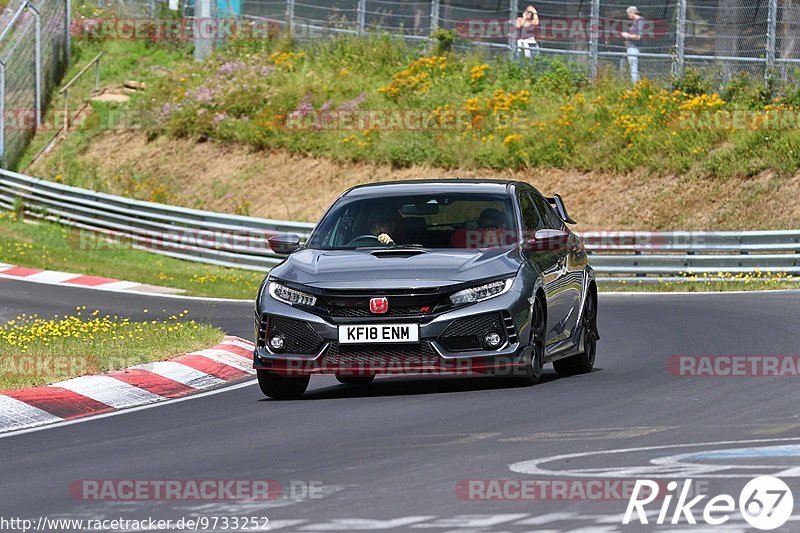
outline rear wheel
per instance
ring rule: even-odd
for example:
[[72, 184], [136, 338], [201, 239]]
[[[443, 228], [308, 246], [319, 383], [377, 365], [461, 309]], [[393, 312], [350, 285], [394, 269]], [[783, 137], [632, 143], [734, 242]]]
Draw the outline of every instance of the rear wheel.
[[541, 297], [537, 297], [534, 303], [531, 325], [531, 346], [530, 355], [527, 359], [525, 369], [525, 376], [521, 378], [526, 384], [535, 384], [541, 379], [545, 354], [545, 345], [546, 317], [544, 304]]
[[594, 366], [596, 355], [596, 342], [599, 337], [597, 332], [596, 319], [597, 313], [596, 298], [594, 291], [590, 291], [587, 295], [584, 309], [582, 326], [584, 341], [584, 352], [561, 360], [553, 361], [554, 368], [558, 374], [565, 375], [572, 375], [590, 373]]
[[257, 370], [258, 383], [263, 394], [268, 397], [281, 400], [298, 399], [303, 395], [309, 385], [310, 376], [296, 377], [283, 376], [263, 370]]
[[375, 375], [359, 376], [352, 376], [338, 375], [338, 373], [335, 377], [339, 382], [343, 384], [360, 385], [367, 385], [371, 383], [375, 379]]

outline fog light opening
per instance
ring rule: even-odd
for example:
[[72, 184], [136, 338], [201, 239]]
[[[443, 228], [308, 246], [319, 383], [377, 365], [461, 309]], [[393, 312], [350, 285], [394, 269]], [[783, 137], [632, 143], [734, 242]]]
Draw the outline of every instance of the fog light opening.
[[499, 347], [503, 341], [502, 337], [498, 332], [494, 331], [490, 331], [484, 334], [483, 339], [484, 346], [491, 349], [495, 349]]
[[279, 335], [275, 335], [270, 338], [269, 343], [271, 349], [275, 351], [282, 351], [285, 345], [285, 342], [283, 337]]

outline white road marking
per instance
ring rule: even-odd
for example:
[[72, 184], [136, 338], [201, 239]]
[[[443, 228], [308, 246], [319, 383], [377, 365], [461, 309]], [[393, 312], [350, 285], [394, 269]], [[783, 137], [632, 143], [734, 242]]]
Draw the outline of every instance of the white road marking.
[[0, 395], [0, 429], [9, 427], [28, 426], [44, 424], [61, 421], [62, 419], [43, 410], [8, 396]]
[[123, 382], [114, 378], [106, 376], [82, 376], [50, 385], [64, 388], [115, 408], [120, 409], [140, 405], [144, 403], [155, 402], [166, 399], [161, 396]]
[[126, 281], [115, 281], [95, 286], [98, 290], [119, 291], [126, 291], [131, 288], [136, 287], [142, 284], [133, 282]]
[[697, 474], [701, 474], [706, 477], [721, 478], [747, 478], [756, 477], [750, 473], [710, 473], [709, 469], [719, 472], [730, 468], [725, 465], [696, 465], [688, 464], [675, 466], [671, 465], [659, 465], [652, 463], [645, 465], [620, 466], [607, 468], [561, 469], [554, 470], [543, 468], [542, 465], [553, 462], [605, 455], [620, 454], [627, 454], [636, 452], [675, 449], [696, 447], [696, 448], [745, 444], [769, 444], [785, 442], [800, 442], [800, 437], [761, 439], [733, 441], [719, 441], [665, 445], [621, 449], [601, 450], [552, 456], [509, 464], [510, 470], [518, 473], [534, 475], [555, 476], [570, 476], [603, 477], [611, 475], [616, 476], [643, 477], [656, 474], [684, 477]]
[[410, 526], [417, 523], [436, 518], [436, 516], [410, 516], [386, 520], [354, 518], [352, 519], [333, 519], [323, 523], [312, 524], [302, 527], [301, 530], [320, 531], [340, 531], [363, 530], [371, 531], [378, 530], [385, 530]]
[[73, 273], [69, 273], [53, 271], [44, 271], [28, 276], [28, 280], [57, 283], [61, 283], [67, 280], [76, 278], [78, 275]]
[[255, 373], [252, 360], [223, 350], [211, 349], [206, 349], [191, 353], [188, 355], [199, 355], [228, 366], [231, 366], [251, 374]]
[[202, 389], [217, 385], [224, 384], [225, 380], [205, 373], [178, 362], [168, 361], [146, 363], [130, 367], [148, 371], [196, 389]]
[[238, 340], [232, 340], [234, 339], [228, 340], [227, 338], [220, 344], [225, 345], [231, 345], [239, 347], [248, 350], [252, 350], [255, 348], [255, 344], [250, 342]]
[[475, 515], [459, 515], [448, 518], [442, 518], [428, 523], [412, 525], [413, 528], [483, 528], [503, 524], [528, 517], [527, 513], [518, 513], [514, 514]]
[[40, 427], [28, 428], [4, 433], [0, 433], [0, 439], [7, 438], [29, 433], [53, 429], [66, 426], [83, 423], [105, 418], [122, 415], [175, 403], [198, 399], [204, 397], [222, 393], [257, 384], [257, 380], [250, 380], [245, 382], [214, 390], [203, 392], [182, 397], [134, 407], [128, 409], [116, 411], [70, 420], [58, 422]]

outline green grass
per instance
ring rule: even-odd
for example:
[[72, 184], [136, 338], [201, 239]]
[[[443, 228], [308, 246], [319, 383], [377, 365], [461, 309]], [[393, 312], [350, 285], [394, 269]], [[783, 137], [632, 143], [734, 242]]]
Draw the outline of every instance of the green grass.
[[[202, 137], [245, 143], [259, 149], [272, 148], [345, 160], [388, 163], [396, 167], [423, 165], [504, 169], [544, 167], [593, 171], [626, 172], [642, 168], [661, 173], [693, 173], [709, 177], [750, 176], [769, 169], [786, 176], [800, 166], [800, 126], [777, 130], [707, 128], [708, 120], [723, 113], [750, 111], [756, 119], [800, 110], [800, 93], [795, 89], [763, 88], [763, 79], [737, 78], [716, 92], [689, 73], [669, 89], [645, 80], [633, 87], [616, 75], [606, 73], [593, 86], [588, 84], [580, 64], [542, 58], [532, 65], [503, 58], [489, 59], [479, 51], [431, 55], [425, 50], [385, 36], [364, 39], [344, 37], [303, 47], [285, 39], [235, 43], [202, 65], [176, 65], [173, 74], [159, 79], [151, 95], [153, 123], [147, 126], [151, 135]], [[408, 112], [431, 119], [426, 126], [419, 129], [365, 123], [342, 129], [315, 129], [323, 110], [378, 111], [397, 118]]]
[[80, 273], [182, 289], [189, 295], [228, 298], [255, 299], [257, 289], [265, 274], [251, 271], [230, 269], [164, 257], [160, 255], [137, 250], [108, 248], [99, 246], [94, 249], [80, 249], [80, 236], [66, 227], [50, 223], [25, 223], [18, 221], [10, 214], [0, 215], [0, 262], [21, 266]]
[[[90, 59], [98, 50], [104, 49], [103, 83], [132, 78], [147, 82], [149, 88], [126, 105], [93, 104], [94, 116], [62, 145], [57, 155], [48, 159], [45, 174], [71, 184], [102, 189], [109, 185], [77, 157], [97, 136], [122, 119], [146, 130], [149, 136], [185, 137], [247, 144], [256, 149], [284, 149], [295, 153], [351, 161], [386, 163], [398, 168], [418, 164], [449, 168], [523, 169], [537, 167], [583, 171], [624, 172], [647, 170], [661, 175], [673, 173], [712, 179], [753, 176], [767, 170], [788, 177], [800, 166], [800, 124], [776, 129], [706, 127], [716, 118], [746, 111], [756, 124], [780, 113], [796, 117], [800, 111], [800, 91], [795, 87], [764, 86], [763, 79], [740, 77], [714, 91], [699, 72], [691, 71], [668, 88], [645, 80], [631, 88], [625, 79], [607, 71], [592, 85], [587, 83], [583, 65], [540, 57], [534, 64], [489, 57], [478, 51], [432, 55], [424, 45], [415, 46], [385, 35], [367, 38], [344, 37], [316, 42], [307, 47], [280, 36], [267, 40], [235, 41], [203, 64], [192, 62], [189, 48], [138, 41], [76, 41], [81, 61]], [[384, 119], [382, 124], [363, 122], [335, 129], [313, 127], [332, 110], [340, 117], [351, 111], [356, 118], [378, 111]], [[168, 199], [169, 193], [155, 176], [123, 176], [139, 186], [139, 198]], [[387, 121], [409, 116], [426, 120], [425, 126], [408, 128]]]
[[721, 281], [670, 281], [648, 282], [626, 282], [602, 281], [598, 283], [599, 292], [712, 292], [777, 290], [792, 289], [796, 290], [800, 289], [800, 278], [788, 279], [784, 277], [774, 277], [765, 276], [757, 278], [739, 279], [733, 278]]
[[143, 322], [133, 322], [126, 318], [99, 315], [99, 310], [87, 311], [85, 307], [79, 307], [74, 314], [46, 320], [38, 317], [22, 315], [0, 326], [0, 390], [38, 386], [82, 375], [123, 369], [136, 364], [167, 359], [177, 355], [213, 346], [223, 339], [223, 332], [217, 328], [186, 319], [187, 312]]

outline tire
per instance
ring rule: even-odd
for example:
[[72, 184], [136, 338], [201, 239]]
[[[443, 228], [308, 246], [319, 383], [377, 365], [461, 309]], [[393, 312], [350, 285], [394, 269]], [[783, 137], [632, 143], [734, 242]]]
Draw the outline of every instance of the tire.
[[335, 377], [339, 382], [343, 384], [354, 385], [369, 385], [375, 379], [375, 375], [361, 376], [346, 376], [337, 374]]
[[293, 377], [283, 376], [263, 370], [257, 370], [257, 376], [259, 385], [262, 392], [265, 396], [275, 399], [284, 400], [299, 399], [303, 395], [307, 388], [310, 380], [310, 376], [298, 377]]
[[524, 383], [531, 385], [538, 383], [542, 376], [545, 351], [546, 317], [545, 307], [541, 297], [537, 297], [534, 302], [533, 315], [531, 323], [531, 342], [533, 348], [525, 366], [525, 375], [519, 379]]
[[597, 313], [596, 296], [595, 291], [590, 291], [587, 296], [583, 315], [582, 334], [584, 338], [584, 352], [571, 356], [567, 358], [558, 360], [553, 363], [555, 371], [562, 376], [566, 376], [590, 373], [592, 371], [596, 357], [596, 343], [599, 338], [597, 331], [596, 320]]

